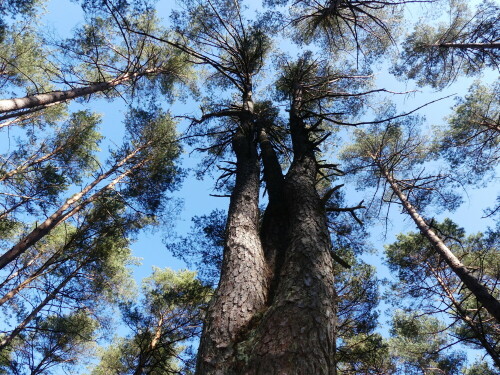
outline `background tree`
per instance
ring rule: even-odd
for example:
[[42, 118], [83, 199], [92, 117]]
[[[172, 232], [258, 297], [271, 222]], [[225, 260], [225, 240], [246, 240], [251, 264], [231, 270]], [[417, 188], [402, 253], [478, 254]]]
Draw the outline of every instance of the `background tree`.
[[11, 353], [2, 349], [2, 357], [7, 352], [5, 359], [6, 365], [2, 367], [6, 373], [21, 374], [47, 374], [54, 373], [58, 366], [70, 371], [77, 365], [81, 366], [82, 362], [86, 361], [94, 343], [96, 330], [98, 326], [97, 322], [82, 309], [73, 314], [57, 316], [58, 315], [49, 316], [45, 319], [39, 319], [29, 332], [13, 342]]
[[436, 88], [442, 88], [454, 81], [459, 74], [472, 75], [477, 75], [485, 68], [499, 69], [500, 48], [498, 23], [499, 19], [499, 6], [495, 1], [483, 0], [473, 12], [468, 2], [460, 1], [450, 1], [449, 23], [441, 23], [437, 28], [424, 22], [416, 25], [415, 31], [406, 38], [403, 52], [394, 68], [394, 73], [399, 76], [404, 75], [411, 79], [415, 79], [419, 85], [429, 85]]
[[[58, 199], [51, 205], [59, 209], [35, 227], [22, 226], [21, 216], [16, 216], [18, 233], [10, 238], [14, 246], [1, 256], [5, 261], [1, 303], [5, 312], [12, 315], [11, 322], [6, 320], [0, 345], [4, 352], [11, 356], [24, 358], [21, 367], [48, 371], [48, 367], [76, 362], [78, 353], [67, 349], [67, 361], [59, 354], [47, 358], [45, 344], [30, 345], [25, 342], [44, 342], [44, 326], [38, 324], [47, 319], [62, 319], [69, 313], [85, 310], [97, 321], [101, 334], [106, 326], [106, 307], [117, 303], [128, 286], [130, 277], [128, 267], [132, 262], [129, 248], [130, 238], [140, 229], [155, 222], [155, 214], [167, 208], [168, 200], [165, 193], [174, 189], [182, 174], [173, 164], [180, 151], [170, 117], [161, 112], [132, 110], [126, 121], [129, 133], [123, 145], [114, 151], [109, 161], [110, 169], [106, 172], [95, 170], [99, 166], [94, 159], [95, 144], [90, 136], [75, 145], [75, 136], [61, 132], [55, 146], [49, 147], [51, 142], [46, 142], [32, 155], [12, 173], [7, 173], [4, 183], [16, 177], [22, 180], [45, 164], [67, 163], [64, 181], [83, 183], [85, 168], [77, 169], [83, 165], [98, 177], [58, 208]], [[30, 359], [21, 353], [29, 349], [34, 359], [31, 364], [24, 363]], [[47, 149], [54, 148], [57, 152], [42, 153]], [[34, 211], [30, 214], [43, 215], [44, 211]], [[78, 123], [74, 126], [79, 130], [86, 130]], [[71, 181], [72, 167], [76, 176]], [[87, 133], [75, 131], [81, 136]], [[54, 343], [55, 353], [59, 350]], [[89, 128], [93, 130], [93, 122]]]
[[[446, 265], [441, 257], [436, 255], [431, 245], [422, 234], [411, 233], [398, 236], [398, 241], [386, 247], [389, 268], [398, 274], [398, 281], [392, 284], [395, 298], [390, 298], [394, 305], [407, 308], [409, 302], [424, 314], [437, 316], [443, 313], [448, 316], [449, 324], [446, 330], [447, 334], [452, 336], [455, 344], [460, 342], [485, 351], [496, 366], [500, 368], [500, 358], [498, 325]], [[445, 240], [450, 248], [479, 279], [493, 291], [494, 295], [499, 295], [496, 284], [499, 276], [498, 261], [498, 234], [490, 230], [486, 235], [481, 233], [473, 236], [466, 237], [463, 229], [447, 219], [442, 223], [433, 224], [437, 231]]]
[[195, 272], [183, 271], [175, 272], [169, 269], [154, 269], [152, 275], [143, 281], [142, 300], [137, 302], [129, 301], [122, 305], [123, 319], [132, 332], [128, 338], [115, 338], [111, 344], [101, 355], [101, 362], [93, 369], [92, 374], [96, 375], [113, 373], [120, 374], [175, 374], [189, 369], [190, 363], [185, 366], [182, 354], [186, 349], [182, 344], [200, 335], [202, 324], [202, 312], [206, 306], [212, 289], [203, 285], [195, 276]]
[[500, 117], [500, 85], [498, 81], [488, 85], [484, 85], [477, 82], [470, 88], [468, 94], [463, 98], [458, 99], [453, 113], [448, 119], [449, 127], [439, 135], [440, 151], [461, 178], [472, 184], [482, 183], [481, 175], [491, 175], [497, 165], [500, 157], [498, 153], [498, 145], [500, 141], [500, 129], [499, 125]]
[[[41, 352], [49, 347], [57, 347], [44, 338], [42, 321], [61, 319], [83, 310], [96, 322], [95, 337], [103, 336], [107, 309], [120, 300], [127, 287], [127, 263], [132, 261], [128, 249], [131, 237], [150, 224], [167, 221], [169, 194], [182, 174], [173, 164], [180, 152], [172, 121], [159, 107], [176, 98], [178, 82], [199, 77], [188, 108], [173, 107], [172, 112], [190, 111], [183, 139], [206, 155], [197, 175], [206, 176], [218, 169], [217, 195], [231, 198], [228, 211], [199, 217], [193, 232], [208, 236], [180, 241], [178, 253], [199, 240], [205, 248], [199, 259], [216, 263], [212, 273], [203, 276], [210, 279], [221, 266], [220, 281], [206, 312], [196, 371], [199, 373], [272, 374], [287, 373], [337, 374], [407, 372], [458, 372], [462, 359], [446, 351], [449, 329], [430, 343], [427, 334], [445, 327], [431, 316], [414, 322], [420, 332], [408, 332], [413, 326], [404, 321], [392, 339], [383, 340], [376, 310], [379, 284], [372, 268], [359, 258], [367, 246], [361, 225], [369, 216], [360, 216], [366, 205], [373, 215], [376, 200], [349, 204], [343, 198], [350, 185], [344, 184], [344, 168], [337, 164], [334, 153], [353, 136], [353, 126], [363, 127], [357, 134], [357, 145], [350, 148], [347, 172], [367, 170], [364, 185], [380, 186], [383, 200], [398, 204], [411, 214], [445, 256], [451, 250], [462, 255], [455, 245], [436, 230], [436, 224], [429, 218], [439, 209], [453, 210], [460, 202], [456, 182], [488, 183], [486, 168], [477, 168], [467, 181], [456, 174], [470, 167], [468, 156], [463, 164], [459, 155], [454, 170], [444, 172], [443, 155], [453, 163], [453, 155], [465, 153], [467, 142], [456, 142], [462, 136], [451, 129], [432, 145], [396, 110], [377, 116], [376, 102], [384, 102], [389, 88], [377, 87], [374, 72], [407, 26], [404, 12], [407, 1], [268, 2], [276, 7], [256, 15], [242, 1], [207, 0], [185, 2], [183, 9], [173, 13], [169, 29], [158, 19], [149, 1], [80, 1], [86, 19], [66, 41], [48, 40], [43, 32], [32, 41], [41, 47], [25, 59], [37, 64], [22, 63], [14, 76], [5, 75], [6, 105], [22, 105], [5, 109], [2, 126], [15, 133], [4, 159], [4, 218], [0, 227], [6, 252], [3, 257], [2, 280], [0, 282], [4, 312], [10, 316], [2, 338], [5, 358], [21, 358], [23, 348], [33, 348], [32, 364], [20, 366], [29, 369], [51, 370], [46, 364], [61, 365]], [[141, 306], [126, 305], [123, 310], [132, 332], [114, 343], [123, 354], [110, 350], [96, 371], [109, 372], [113, 366], [117, 372], [182, 371], [172, 358], [180, 355], [168, 334], [162, 342], [162, 312], [150, 307], [146, 297]], [[59, 105], [71, 96], [88, 99], [91, 92], [111, 99], [120, 94], [141, 110], [132, 109], [126, 120], [126, 140], [123, 147], [108, 131], [101, 144], [111, 145], [107, 165], [95, 164], [98, 119], [90, 111], [77, 113], [82, 100], [74, 100], [67, 106]], [[478, 270], [467, 268], [475, 262], [464, 254], [459, 264], [449, 257], [446, 267], [438, 256], [439, 275], [462, 288], [451, 269], [462, 271], [469, 287], [452, 293], [457, 304], [489, 320], [477, 326], [494, 333], [496, 321], [469, 294], [472, 279], [487, 291], [486, 300], [497, 293], [494, 286], [498, 277], [482, 264]], [[468, 123], [479, 114], [486, 122], [496, 124], [495, 96], [479, 86], [471, 92], [481, 98], [474, 102], [469, 94], [457, 107], [451, 123]], [[460, 339], [472, 344], [494, 343], [492, 335], [467, 336], [470, 332], [452, 331]], [[88, 121], [89, 142], [74, 142]], [[166, 301], [162, 292], [151, 298], [157, 307]], [[15, 64], [15, 43], [4, 61]], [[370, 142], [381, 146], [369, 155], [363, 153]], [[399, 342], [408, 342], [414, 353], [398, 349]], [[177, 337], [181, 341], [195, 332], [188, 329]], [[482, 153], [494, 167], [494, 152]], [[23, 339], [47, 344], [30, 347]], [[186, 63], [189, 62], [198, 76], [190, 75]], [[23, 71], [37, 73], [31, 82]], [[489, 371], [476, 365], [466, 371]], [[116, 111], [110, 102], [104, 111]], [[70, 111], [66, 125], [58, 127]], [[278, 43], [288, 50], [284, 53], [278, 50]], [[71, 358], [70, 349], [60, 357]], [[480, 135], [469, 138], [482, 143]]]
[[452, 209], [456, 201], [451, 192], [446, 192], [443, 187], [450, 175], [426, 172], [425, 168], [415, 169], [429, 158], [429, 145], [425, 144], [425, 139], [419, 136], [410, 118], [410, 122], [405, 128], [399, 124], [388, 124], [386, 128], [375, 130], [368, 134], [360, 130], [356, 136], [356, 143], [345, 149], [344, 159], [350, 163], [349, 169], [360, 171], [365, 170], [369, 175], [370, 180], [364, 180], [363, 184], [372, 182], [381, 187], [385, 199], [389, 202], [396, 202], [401, 205], [403, 212], [409, 215], [422, 234], [430, 241], [434, 249], [443, 259], [469, 290], [486, 309], [496, 321], [500, 323], [500, 303], [490, 288], [481, 283], [478, 279], [448, 247], [423, 216], [422, 209], [436, 198]]
[[449, 375], [460, 374], [465, 360], [464, 354], [460, 352], [449, 350], [450, 338], [446, 333], [444, 324], [437, 319], [426, 315], [419, 316], [418, 311], [408, 314], [398, 311], [394, 316], [392, 323], [390, 345], [392, 357], [396, 362], [397, 374], [445, 374]]

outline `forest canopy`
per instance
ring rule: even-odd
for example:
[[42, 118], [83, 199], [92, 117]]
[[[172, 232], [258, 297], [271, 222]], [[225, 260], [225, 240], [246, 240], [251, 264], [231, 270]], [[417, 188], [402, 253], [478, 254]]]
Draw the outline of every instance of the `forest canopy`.
[[[319, 375], [391, 374], [428, 375], [492, 375], [500, 372], [500, 194], [498, 187], [500, 152], [500, 4], [493, 0], [263, 0], [187, 0], [176, 3], [148, 0], [19, 0], [0, 3], [0, 273], [0, 375], [74, 374]], [[142, 260], [155, 266], [145, 275], [136, 271]]]

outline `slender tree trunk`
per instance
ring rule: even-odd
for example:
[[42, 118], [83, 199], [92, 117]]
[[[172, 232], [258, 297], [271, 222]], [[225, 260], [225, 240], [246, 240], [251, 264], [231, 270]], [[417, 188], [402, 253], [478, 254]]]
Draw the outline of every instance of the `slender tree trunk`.
[[57, 146], [54, 150], [35, 159], [34, 160], [34, 156], [31, 157], [22, 164], [6, 173], [0, 177], [0, 183], [16, 175], [25, 171], [29, 168], [33, 166], [41, 163], [55, 156], [59, 152], [64, 149], [64, 146]]
[[500, 43], [438, 43], [436, 44], [432, 44], [429, 46], [434, 47], [454, 48], [465, 49], [499, 49], [500, 47]]
[[18, 269], [12, 271], [0, 284], [0, 290], [2, 290], [8, 283], [10, 281], [16, 277], [21, 274], [21, 272], [27, 269], [38, 259], [43, 255], [40, 253], [34, 256], [22, 267]]
[[0, 270], [16, 259], [28, 249], [49, 233], [55, 227], [80, 211], [96, 199], [106, 191], [108, 191], [134, 170], [142, 166], [147, 161], [144, 160], [121, 174], [112, 181], [85, 200], [79, 203], [81, 198], [101, 182], [112, 175], [116, 171], [123, 166], [147, 145], [143, 145], [135, 150], [95, 180], [81, 191], [70, 198], [55, 212], [20, 241], [0, 257]]
[[490, 343], [485, 336], [484, 332], [470, 316], [467, 312], [455, 298], [452, 292], [448, 286], [440, 276], [437, 271], [431, 265], [427, 264], [427, 265], [431, 271], [451, 303], [455, 308], [457, 313], [460, 318], [470, 329], [473, 333], [475, 337], [481, 344], [485, 350], [489, 355], [497, 368], [500, 369], [500, 355], [493, 347]]
[[148, 344], [147, 350], [139, 356], [138, 364], [134, 371], [133, 375], [139, 375], [143, 374], [148, 360], [151, 356], [153, 351], [155, 350], [158, 343], [161, 337], [162, 330], [164, 321], [164, 316], [160, 314], [160, 318], [157, 323], [155, 331], [153, 336], [151, 340]]
[[[26, 278], [20, 283], [4, 295], [0, 300], [0, 306], [1, 306], [8, 301], [25, 288], [33, 281], [45, 273], [50, 266], [58, 262], [58, 267], [63, 263], [69, 259], [67, 258], [62, 261], [57, 259], [64, 251], [66, 247], [65, 246], [54, 254], [41, 266], [34, 272]], [[52, 268], [51, 271], [52, 271], [56, 268]]]
[[[237, 161], [235, 186], [231, 195], [226, 228], [226, 235], [221, 276], [217, 290], [208, 308], [198, 354], [197, 369], [196, 373], [200, 375], [210, 374], [225, 375], [230, 373], [229, 369], [235, 357], [235, 346], [255, 315], [262, 311], [267, 301], [268, 283], [268, 272], [259, 235], [259, 216], [258, 201], [260, 181], [260, 171], [254, 127], [249, 118], [242, 118], [240, 126], [233, 139], [233, 148]], [[250, 109], [254, 106], [250, 103], [246, 105]]]
[[[42, 107], [56, 103], [60, 103], [69, 100], [88, 95], [99, 92], [103, 92], [130, 81], [144, 75], [160, 73], [161, 69], [151, 69], [140, 73], [126, 73], [119, 77], [109, 81], [91, 84], [87, 86], [61, 91], [56, 91], [32, 95], [20, 98], [4, 99], [0, 101], [0, 114], [17, 111], [32, 109], [36, 107]], [[2, 119], [6, 119], [10, 117], [2, 115]], [[22, 114], [16, 112], [15, 116]]]
[[19, 324], [14, 330], [0, 341], [0, 350], [4, 349], [8, 345], [9, 345], [16, 336], [26, 327], [29, 322], [34, 319], [39, 312], [51, 301], [56, 298], [58, 294], [66, 285], [78, 272], [83, 265], [80, 265], [59, 284], [54, 290], [50, 292], [42, 302]]
[[477, 278], [474, 277], [469, 271], [445, 244], [434, 232], [416, 210], [399, 188], [395, 180], [390, 174], [382, 165], [378, 164], [378, 167], [385, 178], [405, 209], [417, 226], [424, 237], [431, 243], [434, 248], [443, 258], [448, 265], [464, 284], [474, 295], [476, 298], [495, 319], [500, 323], [500, 303]]
[[15, 210], [23, 205], [30, 200], [28, 197], [24, 197], [21, 200], [1, 213], [0, 214], [0, 220], [6, 219], [11, 212], [15, 211]]

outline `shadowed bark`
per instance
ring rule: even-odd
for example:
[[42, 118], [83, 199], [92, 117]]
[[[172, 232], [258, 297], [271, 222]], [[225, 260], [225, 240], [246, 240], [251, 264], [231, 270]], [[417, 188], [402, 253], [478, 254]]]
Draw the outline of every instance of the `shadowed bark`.
[[[255, 130], [248, 116], [243, 116], [239, 130], [234, 135], [232, 145], [237, 160], [236, 171], [236, 182], [231, 196], [227, 222], [223, 261], [219, 285], [208, 309], [199, 351], [197, 365], [197, 374], [227, 374], [235, 355], [234, 346], [241, 334], [256, 314], [262, 311], [267, 301], [268, 285], [268, 271], [259, 234], [259, 213], [258, 204], [260, 180], [260, 169], [255, 138]], [[247, 97], [245, 109], [251, 110], [253, 106], [251, 99]]]
[[292, 109], [290, 123], [294, 151], [294, 160], [284, 180], [283, 191], [288, 218], [286, 236], [282, 241], [286, 246], [283, 263], [278, 271], [276, 286], [271, 305], [254, 323], [243, 341], [239, 343], [236, 356], [237, 361], [230, 374], [258, 375], [305, 374], [334, 375], [336, 371], [334, 362], [336, 323], [336, 293], [334, 288], [333, 261], [330, 254], [331, 242], [326, 222], [324, 206], [316, 190], [317, 165], [313, 150], [314, 146], [302, 121]]

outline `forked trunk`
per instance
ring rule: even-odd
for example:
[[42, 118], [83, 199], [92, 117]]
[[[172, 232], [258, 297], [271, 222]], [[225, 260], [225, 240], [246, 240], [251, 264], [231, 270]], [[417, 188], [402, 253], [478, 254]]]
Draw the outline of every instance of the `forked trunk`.
[[259, 136], [259, 141], [261, 152], [261, 156], [263, 167], [263, 174], [269, 199], [269, 202], [263, 216], [260, 233], [265, 257], [270, 271], [269, 299], [271, 304], [279, 279], [279, 273], [283, 263], [287, 245], [287, 238], [289, 225], [288, 218], [289, 217], [284, 194], [284, 176], [276, 153], [265, 129], [261, 129]]
[[231, 196], [227, 222], [223, 261], [219, 285], [215, 295], [208, 309], [198, 355], [197, 374], [215, 374], [226, 375], [235, 357], [235, 346], [255, 315], [262, 311], [267, 301], [268, 283], [268, 272], [259, 235], [259, 212], [258, 203], [260, 180], [260, 171], [254, 132], [249, 121], [242, 121], [241, 128], [235, 135], [233, 141], [233, 149], [237, 158], [236, 183]]
[[282, 240], [286, 245], [285, 255], [277, 277], [277, 285], [270, 305], [260, 318], [254, 322], [254, 328], [246, 334], [245, 340], [238, 344], [237, 363], [230, 374], [259, 375], [300, 375], [304, 374], [325, 375], [332, 375], [336, 373], [334, 358], [335, 352], [336, 316], [336, 293], [334, 288], [333, 261], [330, 254], [331, 242], [326, 223], [324, 208], [315, 186], [317, 169], [312, 144], [301, 122], [294, 127], [292, 118], [292, 130], [294, 146], [294, 161], [284, 180], [283, 190], [288, 218], [286, 236]]

